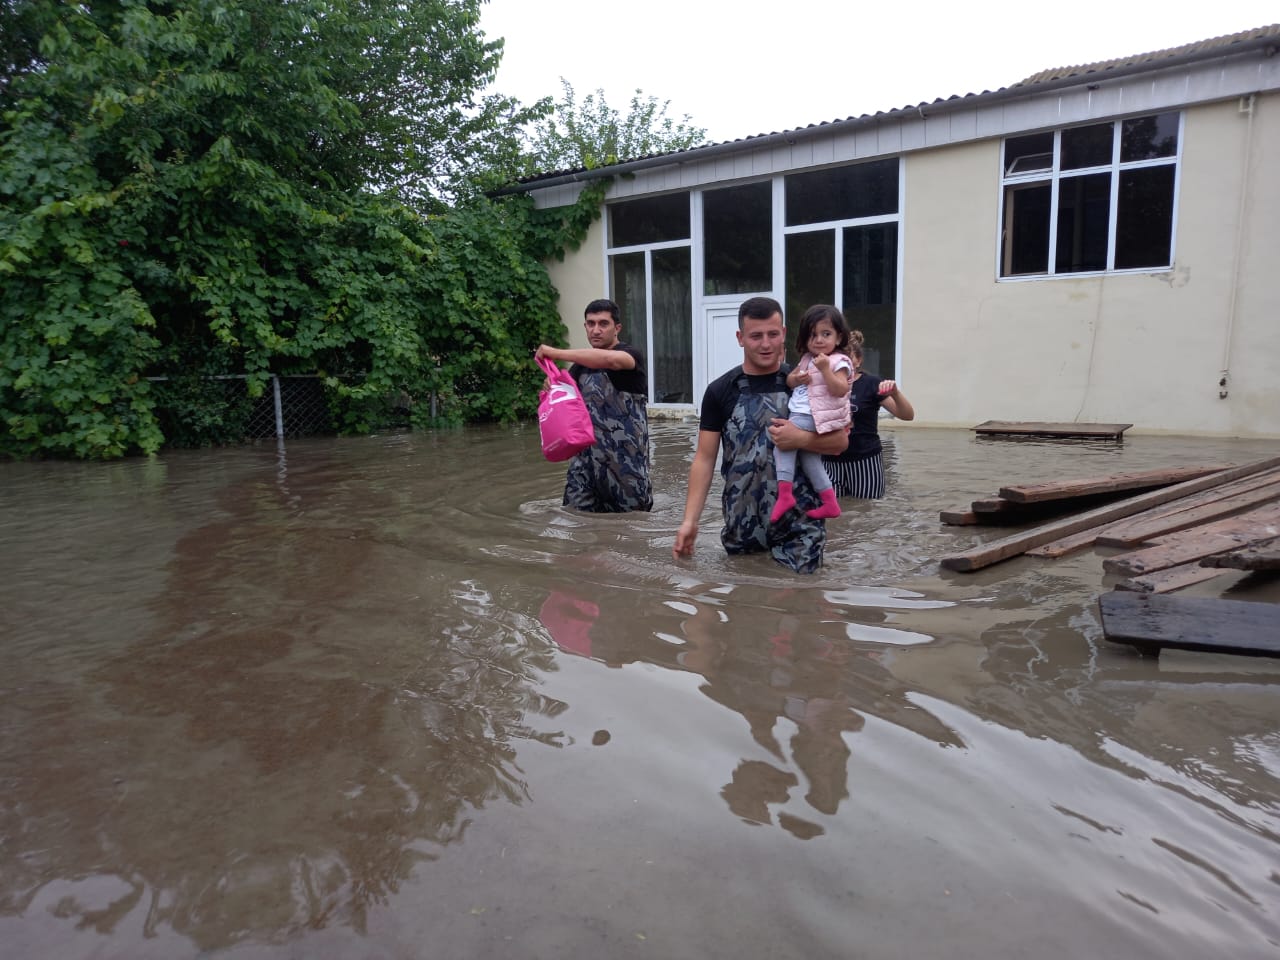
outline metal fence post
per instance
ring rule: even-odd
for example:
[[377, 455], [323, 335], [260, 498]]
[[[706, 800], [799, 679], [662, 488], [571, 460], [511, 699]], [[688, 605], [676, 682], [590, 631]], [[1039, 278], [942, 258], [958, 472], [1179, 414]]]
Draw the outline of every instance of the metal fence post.
[[277, 438], [283, 438], [285, 434], [282, 407], [280, 383], [278, 375], [272, 375], [276, 432]]

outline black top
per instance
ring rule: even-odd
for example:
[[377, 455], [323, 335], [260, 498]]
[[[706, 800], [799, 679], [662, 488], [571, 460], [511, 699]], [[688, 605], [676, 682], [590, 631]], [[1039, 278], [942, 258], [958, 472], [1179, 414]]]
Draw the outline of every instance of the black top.
[[789, 393], [786, 384], [786, 377], [791, 368], [789, 364], [783, 363], [777, 372], [763, 375], [746, 375], [741, 366], [735, 367], [708, 385], [704, 394], [700, 415], [699, 430], [721, 432], [732, 414], [740, 394], [740, 382], [744, 377], [748, 393], [774, 393], [780, 390]]
[[[622, 350], [635, 359], [635, 367], [631, 369], [605, 371], [614, 387], [617, 391], [638, 394], [647, 398], [648, 392], [647, 376], [643, 354], [636, 348], [620, 340], [612, 349]], [[574, 362], [568, 370], [577, 382], [583, 373], [594, 370]]]
[[877, 392], [883, 378], [864, 373], [851, 383], [849, 395], [852, 418], [852, 426], [846, 450], [839, 455], [823, 456], [827, 460], [851, 462], [865, 459], [881, 452], [882, 446], [878, 431], [878, 417], [883, 398]]

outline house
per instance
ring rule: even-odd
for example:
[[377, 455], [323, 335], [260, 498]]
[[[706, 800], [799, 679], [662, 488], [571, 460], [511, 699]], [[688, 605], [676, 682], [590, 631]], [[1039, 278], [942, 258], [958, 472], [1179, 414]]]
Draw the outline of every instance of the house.
[[1009, 87], [585, 170], [548, 174], [515, 186], [545, 208], [572, 202], [589, 179], [611, 176], [603, 214], [581, 248], [550, 268], [574, 344], [584, 345], [580, 310], [592, 298], [609, 295], [623, 307], [624, 337], [642, 347], [649, 359], [651, 411], [692, 414], [708, 381], [742, 360], [735, 336], [737, 305], [749, 295], [774, 295], [793, 319], [814, 302], [836, 303], [866, 336], [868, 371], [898, 379], [916, 407], [919, 424], [968, 427], [985, 420], [1127, 422], [1140, 432], [1280, 438], [1280, 56], [1280, 23], [1165, 50], [1037, 74]]

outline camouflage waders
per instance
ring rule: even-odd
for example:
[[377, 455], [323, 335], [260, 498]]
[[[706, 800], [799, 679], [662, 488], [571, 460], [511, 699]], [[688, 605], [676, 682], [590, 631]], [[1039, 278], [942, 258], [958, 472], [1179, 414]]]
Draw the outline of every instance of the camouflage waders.
[[581, 511], [607, 513], [651, 510], [653, 505], [649, 466], [649, 437], [646, 400], [643, 396], [617, 390], [605, 371], [587, 369], [578, 382], [595, 430], [596, 443], [572, 458], [567, 472], [563, 504]]
[[751, 393], [744, 374], [738, 383], [739, 393], [734, 410], [722, 433], [722, 475], [724, 479], [722, 502], [725, 523], [720, 540], [729, 554], [769, 551], [777, 562], [798, 573], [813, 573], [821, 566], [825, 541], [825, 521], [808, 518], [803, 511], [815, 508], [820, 503], [807, 479], [802, 474], [795, 479], [794, 486], [797, 508], [790, 511], [774, 526], [768, 522], [776, 497], [776, 486], [773, 447], [766, 430], [774, 417], [788, 417], [786, 381], [779, 376], [777, 389], [770, 393]]

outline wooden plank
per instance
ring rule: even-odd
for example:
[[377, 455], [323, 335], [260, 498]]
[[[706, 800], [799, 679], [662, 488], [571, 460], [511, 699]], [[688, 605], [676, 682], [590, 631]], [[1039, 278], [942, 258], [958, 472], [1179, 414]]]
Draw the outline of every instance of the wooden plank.
[[971, 510], [977, 514], [990, 514], [1008, 512], [1014, 512], [1018, 511], [1018, 505], [1007, 499], [998, 497], [993, 498], [974, 500], [971, 504]]
[[1090, 528], [1024, 551], [1026, 555], [1042, 558], [1059, 558], [1094, 544], [1098, 535], [1098, 528]]
[[1265, 470], [1280, 467], [1280, 457], [1272, 457], [1132, 497], [1003, 538], [985, 543], [968, 551], [940, 558], [942, 568], [962, 572], [970, 572], [1021, 554], [1030, 549], [1078, 532], [1135, 514], [1149, 507], [1175, 500], [1190, 493], [1194, 493]]
[[1144, 574], [1231, 550], [1280, 535], [1280, 504], [1271, 504], [1226, 519], [1162, 537], [1152, 546], [1105, 559], [1102, 565], [1107, 572], [1128, 576]]
[[974, 427], [974, 431], [981, 435], [999, 436], [1004, 435], [1039, 436], [1074, 438], [1106, 438], [1121, 439], [1124, 431], [1133, 426], [1132, 424], [1044, 422], [1024, 422], [988, 420]]
[[1184, 597], [1116, 591], [1101, 594], [1098, 600], [1104, 635], [1109, 641], [1129, 644], [1147, 652], [1159, 653], [1160, 649], [1176, 649], [1255, 656], [1280, 656], [1280, 604]]
[[1121, 473], [1097, 477], [1066, 480], [1034, 484], [1005, 485], [998, 490], [999, 498], [1016, 503], [1030, 503], [1108, 493], [1133, 492], [1166, 486], [1229, 469], [1236, 464], [1222, 464], [1179, 467], [1145, 471]]
[[1211, 569], [1201, 566], [1199, 562], [1193, 561], [1151, 573], [1125, 579], [1116, 583], [1115, 589], [1120, 590], [1154, 593], [1167, 593], [1220, 576], [1224, 573], [1219, 569]]
[[[1154, 521], [1200, 507], [1223, 502], [1222, 516], [1231, 513], [1237, 507], [1225, 504], [1227, 492], [1247, 491], [1268, 485], [1280, 479], [1280, 470], [1270, 470], [1199, 493], [1185, 496], [1166, 504], [1150, 508], [1132, 516], [1095, 528], [1070, 535], [1026, 551], [1027, 555], [1045, 558], [1058, 558], [1092, 545], [1133, 547], [1162, 532], [1175, 532], [1176, 524], [1166, 528], [1155, 526]], [[1213, 517], [1213, 510], [1203, 515], [1205, 520]], [[1148, 528], [1143, 528], [1143, 524], [1153, 524]], [[1192, 523], [1201, 522], [1198, 517]]]
[[940, 522], [951, 525], [974, 525], [980, 523], [980, 519], [974, 511], [962, 508], [940, 511], [939, 516]]
[[1246, 547], [1203, 558], [1199, 562], [1203, 567], [1218, 568], [1226, 568], [1251, 571], [1280, 570], [1280, 538], [1273, 538], [1269, 540], [1257, 541]]
[[1280, 498], [1280, 478], [1243, 493], [1209, 500], [1196, 506], [1170, 510], [1144, 520], [1135, 517], [1098, 532], [1097, 543], [1103, 546], [1129, 547], [1248, 509]]

